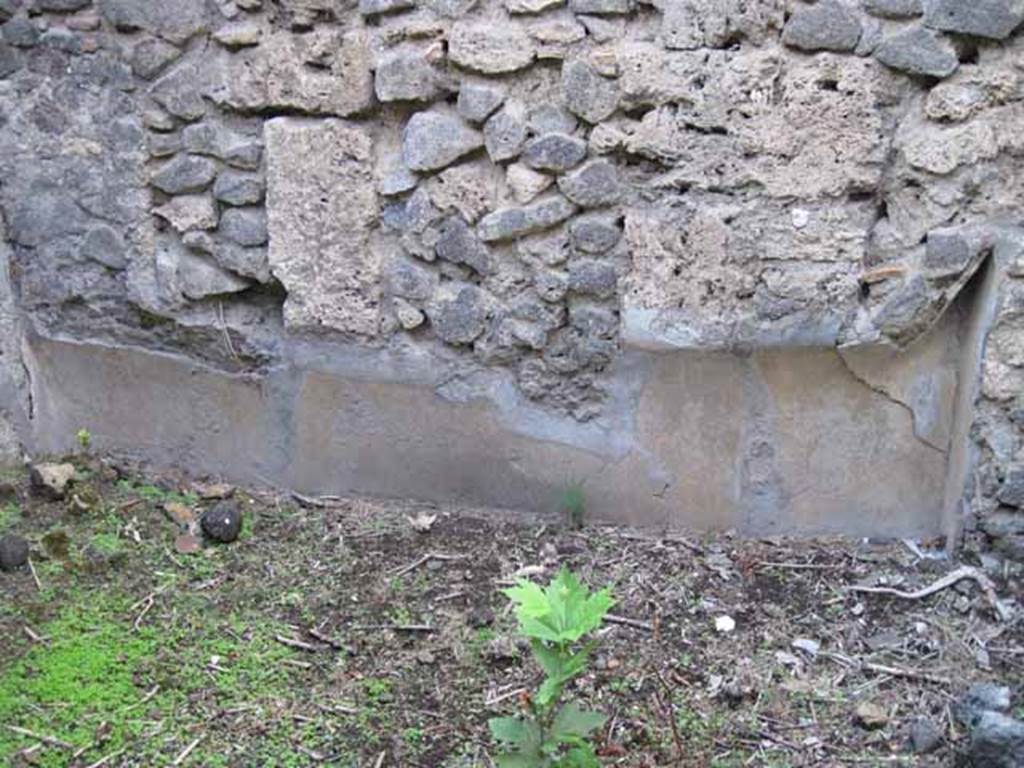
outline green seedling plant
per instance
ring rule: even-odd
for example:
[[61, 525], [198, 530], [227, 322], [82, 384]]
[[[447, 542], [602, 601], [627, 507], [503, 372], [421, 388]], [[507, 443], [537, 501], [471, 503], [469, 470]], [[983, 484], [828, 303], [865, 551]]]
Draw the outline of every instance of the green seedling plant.
[[503, 750], [495, 760], [498, 768], [595, 768], [599, 766], [590, 735], [605, 723], [606, 717], [601, 713], [583, 710], [574, 702], [562, 703], [567, 685], [585, 671], [591, 654], [597, 642], [593, 635], [614, 603], [609, 587], [592, 593], [565, 566], [546, 587], [523, 579], [504, 593], [514, 604], [520, 632], [529, 639], [533, 654], [546, 676], [534, 695], [523, 698], [524, 716], [492, 718], [489, 722], [490, 731]]
[[90, 432], [85, 428], [81, 428], [76, 432], [76, 437], [83, 453], [88, 453], [90, 446], [92, 437]]
[[586, 501], [582, 482], [576, 481], [566, 486], [561, 495], [560, 506], [563, 514], [571, 527], [578, 530], [582, 529], [584, 522]]

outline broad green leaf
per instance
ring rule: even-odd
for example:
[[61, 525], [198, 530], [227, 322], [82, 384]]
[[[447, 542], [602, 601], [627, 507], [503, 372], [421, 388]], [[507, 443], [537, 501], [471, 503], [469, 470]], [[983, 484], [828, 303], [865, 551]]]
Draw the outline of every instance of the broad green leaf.
[[597, 712], [581, 710], [576, 703], [569, 702], [558, 712], [552, 725], [552, 736], [562, 742], [572, 742], [579, 738], [587, 736], [590, 732], [603, 725], [607, 719], [603, 714]]
[[561, 696], [565, 682], [561, 677], [548, 677], [542, 683], [537, 692], [535, 699], [537, 703], [540, 707], [547, 708]]
[[516, 746], [520, 751], [527, 751], [537, 748], [541, 740], [541, 733], [539, 728], [535, 723], [513, 717], [501, 717], [488, 720], [488, 725], [494, 738], [502, 742]]

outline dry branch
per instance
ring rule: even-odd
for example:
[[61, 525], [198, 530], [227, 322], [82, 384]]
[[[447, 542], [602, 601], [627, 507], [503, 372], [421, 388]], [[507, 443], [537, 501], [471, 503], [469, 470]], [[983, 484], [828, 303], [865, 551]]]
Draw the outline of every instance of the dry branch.
[[889, 595], [907, 600], [919, 600], [945, 589], [964, 579], [972, 579], [979, 585], [989, 602], [1002, 620], [1006, 621], [1012, 616], [1012, 612], [1008, 606], [998, 599], [993, 582], [980, 570], [971, 566], [962, 566], [928, 586], [913, 592], [908, 592], [889, 587], [877, 587], [854, 585], [844, 588], [850, 592]]

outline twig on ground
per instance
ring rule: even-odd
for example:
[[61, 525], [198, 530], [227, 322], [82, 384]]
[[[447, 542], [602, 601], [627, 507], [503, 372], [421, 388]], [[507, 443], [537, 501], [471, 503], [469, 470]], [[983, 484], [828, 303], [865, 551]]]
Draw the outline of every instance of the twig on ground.
[[490, 707], [508, 699], [515, 697], [527, 691], [527, 688], [520, 687], [512, 690], [489, 699], [485, 700], [484, 705]]
[[143, 619], [149, 611], [154, 605], [156, 593], [152, 593], [144, 599], [142, 609], [133, 622], [133, 631], [138, 631], [141, 623]]
[[375, 763], [374, 768], [381, 768], [384, 762], [386, 755], [386, 751], [382, 751], [378, 757]]
[[74, 745], [68, 743], [55, 737], [44, 734], [40, 734], [30, 730], [16, 726], [8, 725], [4, 725], [8, 730], [14, 733], [31, 738], [44, 743], [64, 749], [73, 750], [75, 749]]
[[757, 569], [775, 568], [780, 569], [803, 570], [831, 570], [843, 567], [839, 564], [800, 563], [802, 562], [779, 562], [764, 561], [754, 564]]
[[431, 633], [437, 631], [437, 628], [429, 625], [405, 624], [370, 624], [366, 625], [353, 625], [348, 628], [354, 630], [366, 631], [371, 630], [389, 630], [403, 632], [416, 632]]
[[31, 641], [37, 643], [44, 643], [48, 642], [48, 638], [39, 635], [35, 632], [27, 625], [23, 625], [23, 629], [24, 633], [28, 636]]
[[87, 768], [100, 768], [105, 765], [106, 765], [112, 760], [125, 752], [125, 748], [121, 749], [109, 754], [97, 761], [89, 765]]
[[649, 623], [633, 619], [612, 614], [606, 614], [604, 619], [607, 623], [620, 625], [634, 628], [649, 632], [654, 632], [654, 627]]
[[333, 639], [321, 632], [315, 628], [312, 628], [306, 631], [312, 637], [329, 646], [335, 650], [343, 650], [345, 646], [341, 642]]
[[665, 691], [665, 699], [662, 698], [657, 688], [653, 689], [660, 708], [666, 711], [670, 725], [673, 739], [676, 749], [678, 758], [682, 759], [685, 753], [678, 729], [672, 696], [673, 692], [658, 670], [654, 670], [655, 675], [659, 683]]
[[294, 648], [303, 650], [309, 652], [317, 652], [323, 649], [303, 641], [278, 635], [275, 635], [275, 640], [283, 645]]
[[395, 577], [403, 575], [432, 560], [451, 561], [465, 559], [466, 555], [455, 555], [433, 552], [435, 553], [428, 553], [419, 558], [415, 561], [392, 571], [391, 575]]
[[178, 766], [182, 764], [201, 742], [202, 738], [201, 736], [191, 742], [175, 759], [171, 764], [171, 766]]
[[31, 557], [29, 557], [27, 561], [31, 575], [36, 585], [38, 591], [42, 592], [43, 588], [40, 580], [36, 571]]
[[951, 685], [951, 680], [942, 676], [910, 668], [891, 666], [865, 661], [834, 652], [822, 651], [820, 655], [835, 661], [844, 666], [863, 669], [881, 674], [910, 679], [917, 679], [943, 685]]
[[292, 491], [291, 495], [302, 506], [316, 508], [325, 508], [335, 506], [339, 506], [342, 502], [342, 498], [335, 496], [327, 496], [313, 497], [304, 495], [296, 491]]
[[852, 585], [844, 588], [850, 592], [891, 595], [906, 600], [916, 600], [924, 598], [947, 588], [964, 579], [972, 579], [979, 585], [989, 602], [1003, 621], [1011, 618], [1012, 612], [1008, 606], [998, 599], [993, 582], [980, 570], [972, 566], [962, 566], [926, 587], [913, 592], [907, 592], [889, 587], [876, 587], [857, 585]]

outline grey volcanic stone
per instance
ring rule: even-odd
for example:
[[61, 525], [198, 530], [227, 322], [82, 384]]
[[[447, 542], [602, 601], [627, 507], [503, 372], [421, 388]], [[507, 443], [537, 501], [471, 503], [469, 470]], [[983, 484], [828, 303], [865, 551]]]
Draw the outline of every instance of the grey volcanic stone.
[[159, 167], [152, 175], [150, 181], [153, 186], [168, 194], [178, 194], [201, 191], [212, 183], [216, 175], [216, 166], [208, 159], [190, 156], [178, 156]]
[[186, 121], [192, 121], [202, 117], [206, 111], [206, 105], [196, 85], [196, 79], [200, 74], [196, 68], [182, 64], [172, 68], [153, 84], [151, 93], [155, 101], [169, 113]]
[[569, 226], [569, 233], [573, 247], [578, 251], [583, 253], [594, 254], [604, 253], [616, 245], [622, 236], [622, 229], [608, 216], [589, 215], [576, 218]]
[[921, 15], [923, 11], [922, 0], [865, 0], [864, 5], [866, 12], [885, 18], [910, 18]]
[[415, 0], [359, 0], [358, 10], [361, 15], [370, 16], [401, 11], [414, 8], [416, 4]]
[[1024, 4], [1017, 0], [924, 0], [925, 24], [935, 29], [990, 38], [999, 40], [1007, 38], [1024, 20]]
[[236, 206], [256, 204], [262, 201], [265, 193], [265, 183], [260, 175], [232, 170], [225, 170], [219, 174], [213, 188], [214, 197], [221, 202]]
[[950, 227], [931, 230], [927, 236], [926, 247], [922, 264], [928, 277], [932, 279], [958, 275], [965, 271], [977, 255], [992, 248], [993, 239], [984, 227]]
[[16, 17], [5, 23], [0, 28], [0, 34], [5, 42], [13, 46], [25, 48], [34, 46], [39, 40], [40, 32], [32, 21], [23, 17]]
[[374, 82], [375, 92], [381, 102], [400, 101], [429, 101], [435, 98], [439, 92], [438, 74], [421, 50], [406, 50], [402, 49], [385, 56], [377, 65]]
[[525, 147], [522, 154], [522, 162], [529, 167], [538, 170], [561, 173], [575, 167], [586, 157], [587, 145], [583, 140], [561, 133], [549, 133], [530, 141]]
[[861, 36], [861, 23], [858, 17], [848, 8], [836, 0], [821, 0], [812, 6], [801, 7], [796, 10], [787, 22], [783, 31], [782, 39], [785, 44], [806, 51], [828, 50], [842, 52], [853, 51]]
[[432, 111], [417, 113], [411, 117], [403, 132], [403, 159], [405, 166], [414, 171], [426, 171], [444, 168], [463, 156], [472, 152], [484, 145], [483, 137], [480, 132], [468, 126], [456, 116]]
[[23, 537], [12, 534], [7, 534], [0, 538], [0, 570], [8, 572], [14, 571], [26, 565], [29, 558], [29, 544]]
[[633, 8], [632, 0], [570, 0], [570, 7], [573, 12], [580, 14], [591, 14], [595, 15], [616, 14], [626, 14], [631, 12]]
[[82, 242], [81, 252], [85, 257], [102, 264], [112, 269], [124, 269], [128, 263], [125, 244], [120, 234], [106, 224], [97, 224], [89, 228]]
[[[233, 273], [265, 283], [269, 281], [270, 275], [267, 248], [262, 246], [250, 247], [243, 246], [230, 242], [216, 242], [211, 250], [212, 254], [217, 264]], [[189, 235], [185, 235], [186, 242]]]
[[523, 116], [518, 109], [513, 109], [507, 106], [488, 119], [484, 127], [484, 138], [487, 151], [490, 158], [496, 162], [518, 157], [527, 138], [527, 126]]
[[267, 222], [265, 209], [254, 208], [231, 208], [224, 211], [217, 231], [227, 239], [242, 246], [258, 246], [267, 242]]
[[221, 543], [231, 543], [237, 540], [241, 530], [242, 522], [242, 514], [238, 502], [231, 500], [225, 500], [216, 504], [201, 516], [201, 527], [206, 536]]
[[172, 156], [182, 149], [181, 138], [179, 134], [171, 133], [149, 133], [146, 139], [147, 150], [151, 157], [160, 158]]
[[122, 31], [145, 30], [178, 44], [183, 43], [195, 34], [205, 28], [206, 18], [204, 0], [175, 0], [171, 2], [136, 0], [99, 0], [99, 9], [102, 16], [115, 28]]
[[451, 282], [441, 285], [434, 299], [427, 308], [427, 313], [436, 334], [441, 340], [451, 344], [469, 344], [483, 333], [487, 318], [485, 294], [473, 284]]
[[433, 295], [438, 285], [438, 277], [433, 271], [404, 259], [396, 259], [389, 264], [385, 275], [385, 279], [389, 292], [394, 296], [417, 301], [425, 301]]
[[489, 249], [480, 240], [476, 234], [460, 216], [450, 216], [441, 226], [435, 249], [438, 257], [454, 263], [467, 265], [481, 275], [489, 275], [493, 270]]
[[188, 298], [196, 300], [216, 295], [234, 293], [246, 290], [251, 286], [251, 281], [239, 276], [204, 257], [183, 249], [175, 255], [177, 259], [176, 272], [182, 294]]
[[884, 64], [894, 69], [916, 75], [922, 75], [942, 78], [951, 74], [959, 67], [959, 60], [951, 43], [940, 35], [922, 27], [916, 27], [885, 39], [874, 51], [875, 57]]
[[980, 518], [978, 525], [987, 535], [997, 538], [1016, 536], [1024, 536], [1024, 513], [1017, 511], [1004, 511], [986, 514]]
[[1024, 466], [1020, 465], [1015, 465], [1008, 470], [998, 492], [997, 497], [1000, 502], [1007, 505], [1020, 508], [1024, 506]]
[[621, 199], [622, 191], [616, 166], [606, 159], [595, 159], [576, 170], [558, 179], [558, 187], [571, 201], [584, 208], [600, 207], [615, 204]]
[[541, 135], [551, 133], [557, 133], [570, 134], [577, 128], [578, 124], [577, 118], [561, 106], [552, 104], [542, 104], [530, 110], [527, 123], [530, 130], [536, 135]]
[[600, 75], [592, 65], [581, 59], [564, 62], [562, 70], [562, 87], [566, 105], [569, 111], [591, 124], [596, 124], [610, 117], [618, 108], [620, 97], [618, 86], [614, 81]]
[[615, 269], [611, 264], [591, 259], [578, 259], [570, 263], [569, 272], [569, 290], [575, 293], [586, 295], [592, 295], [602, 298], [606, 298], [614, 294], [617, 284], [617, 274]]
[[463, 82], [459, 89], [457, 101], [457, 110], [462, 117], [471, 122], [482, 123], [498, 109], [506, 98], [506, 90], [499, 86], [479, 83]]
[[35, 0], [35, 7], [42, 11], [63, 13], [76, 11], [89, 6], [92, 0]]
[[500, 209], [484, 217], [480, 222], [477, 229], [480, 238], [486, 242], [505, 240], [544, 230], [569, 218], [577, 209], [575, 205], [560, 195], [549, 195], [527, 206]]
[[182, 52], [178, 47], [157, 38], [149, 38], [139, 42], [133, 49], [131, 57], [131, 66], [134, 73], [138, 76], [148, 80], [154, 77], [169, 64], [181, 56]]
[[23, 66], [22, 54], [15, 48], [6, 44], [0, 43], [0, 79], [5, 78], [17, 71]]

